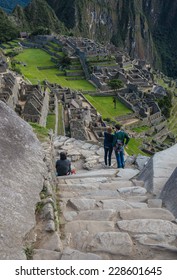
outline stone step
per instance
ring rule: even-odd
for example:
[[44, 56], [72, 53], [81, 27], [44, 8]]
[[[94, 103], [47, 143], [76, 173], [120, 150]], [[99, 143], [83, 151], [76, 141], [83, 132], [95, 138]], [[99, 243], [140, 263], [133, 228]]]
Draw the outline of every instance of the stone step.
[[90, 210], [95, 208], [96, 206], [96, 200], [94, 199], [78, 198], [80, 199], [74, 198], [67, 200], [67, 206], [72, 208], [72, 209], [77, 211]]
[[114, 179], [111, 179], [111, 181], [107, 182], [100, 183], [99, 185], [99, 189], [117, 189], [123, 187], [121, 188], [126, 187], [132, 187], [134, 186], [132, 182], [128, 180], [114, 181]]
[[101, 257], [99, 255], [91, 253], [87, 253], [81, 252], [77, 250], [75, 250], [71, 248], [67, 247], [68, 248], [65, 248], [61, 257], [61, 260], [101, 260]]
[[60, 184], [57, 186], [57, 190], [61, 192], [66, 191], [79, 191], [77, 192], [81, 191], [86, 190], [84, 191], [98, 190], [99, 188], [99, 184], [97, 183], [91, 183], [93, 184], [87, 183], [80, 183], [76, 184]]
[[146, 189], [142, 187], [135, 186], [129, 187], [119, 187], [119, 185], [117, 189], [120, 194], [128, 195], [133, 194], [139, 195], [143, 195], [147, 193]]
[[101, 221], [110, 221], [114, 219], [118, 216], [118, 212], [115, 210], [109, 209], [105, 209], [107, 210], [91, 210], [76, 212], [78, 211], [65, 211], [64, 210], [63, 215], [66, 221], [80, 220], [84, 220]]
[[88, 245], [87, 248], [90, 252], [95, 252], [93, 253], [102, 252], [107, 253], [113, 255], [118, 255], [129, 256], [132, 254], [133, 250], [133, 243], [128, 233], [120, 232], [100, 232], [96, 234]]
[[95, 178], [103, 176], [106, 177], [111, 177], [116, 176], [116, 175], [118, 171], [117, 169], [99, 169], [101, 170], [88, 171], [83, 173], [82, 171], [82, 173], [78, 173], [74, 175], [61, 176], [57, 177], [59, 183], [61, 179], [69, 180], [72, 179], [72, 180], [82, 178]]
[[92, 185], [94, 183], [99, 183], [108, 182], [109, 179], [106, 177], [89, 177], [81, 178], [77, 178], [73, 176], [71, 180], [71, 176], [70, 178], [65, 177], [65, 179], [58, 179], [58, 185], [63, 184], [71, 185], [76, 184], [86, 184], [90, 183]]
[[79, 232], [84, 231], [88, 231], [90, 235], [91, 234], [95, 234], [101, 232], [114, 231], [115, 229], [115, 225], [113, 221], [95, 221], [79, 220], [75, 220], [77, 221], [72, 221], [67, 223], [65, 226], [65, 232], [67, 233], [71, 233], [72, 237], [72, 238]]
[[173, 236], [177, 237], [177, 225], [171, 222], [166, 220], [154, 219], [136, 219], [134, 220], [128, 220], [118, 221], [117, 224], [120, 230], [128, 232], [132, 234], [163, 234], [169, 236]]
[[127, 195], [124, 199], [126, 200], [124, 201], [131, 202], [147, 202], [148, 201], [148, 197], [146, 196], [141, 195], [143, 196], [138, 196], [134, 195], [136, 196], [131, 196], [132, 194], [128, 196]]
[[120, 211], [120, 217], [124, 220], [145, 219], [158, 219], [162, 220], [175, 221], [175, 218], [173, 214], [167, 210], [166, 209], [154, 208], [148, 208], [146, 209], [140, 209], [142, 210], [137, 209], [125, 210]]

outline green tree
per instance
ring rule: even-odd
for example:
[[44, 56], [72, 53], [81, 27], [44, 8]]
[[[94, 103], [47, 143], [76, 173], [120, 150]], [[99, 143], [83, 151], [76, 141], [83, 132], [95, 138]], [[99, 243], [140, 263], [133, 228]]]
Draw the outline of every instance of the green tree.
[[171, 117], [170, 116], [170, 113], [172, 105], [172, 94], [169, 90], [167, 93], [167, 96], [165, 96], [162, 98], [158, 100], [157, 101], [158, 104], [160, 108], [163, 115], [167, 118]]
[[111, 88], [111, 89], [116, 90], [122, 87], [123, 87], [123, 82], [121, 80], [117, 79], [112, 79], [112, 80], [108, 82], [108, 86], [112, 87]]
[[31, 36], [42, 35], [50, 35], [51, 34], [51, 30], [48, 28], [41, 26], [37, 27], [31, 34]]
[[19, 31], [18, 30], [9, 19], [7, 15], [0, 9], [0, 42], [4, 42], [12, 40], [16, 38], [18, 38]]

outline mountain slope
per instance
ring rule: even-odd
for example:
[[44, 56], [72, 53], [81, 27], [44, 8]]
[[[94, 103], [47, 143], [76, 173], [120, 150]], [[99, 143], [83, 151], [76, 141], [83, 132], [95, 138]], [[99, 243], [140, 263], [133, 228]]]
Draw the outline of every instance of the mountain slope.
[[49, 6], [45, 0], [33, 0], [23, 9], [22, 7], [18, 6], [15, 8], [11, 16], [16, 24], [16, 25], [20, 27], [21, 30], [32, 31], [33, 31], [40, 27], [48, 28], [52, 31], [59, 33], [64, 32], [65, 30], [64, 25], [60, 22], [52, 8]]
[[0, 0], [0, 7], [7, 12], [12, 12], [12, 10], [17, 6], [15, 5], [19, 5], [23, 7], [24, 7], [30, 3], [32, 1], [30, 0]]
[[50, 6], [54, 9], [59, 19], [69, 28], [71, 28], [76, 35], [82, 35], [102, 42], [111, 41], [118, 46], [124, 48], [132, 57], [139, 57], [148, 61], [158, 68], [161, 68], [169, 76], [177, 77], [177, 61], [176, 57], [177, 41], [177, 31], [176, 27], [177, 23], [177, 0], [172, 0], [168, 1], [164, 0], [83, 0], [59, 0], [46, 0]]
[[144, 59], [155, 67], [161, 69], [169, 76], [177, 77], [177, 56], [176, 52], [177, 46], [177, 0], [172, 0], [168, 1], [164, 0], [76, 0], [18, 0], [14, 1], [0, 0], [0, 7], [4, 7], [9, 10], [13, 8], [17, 3], [23, 6], [29, 4], [23, 9], [18, 6], [13, 13], [13, 19], [20, 28], [33, 31], [38, 27], [46, 27], [56, 32], [64, 32], [64, 26], [68, 28], [75, 36], [84, 36], [98, 41], [102, 43], [111, 42], [127, 51], [132, 58], [139, 58]]
[[0, 9], [0, 24], [1, 22], [0, 27], [0, 42], [7, 42], [5, 41], [11, 40], [17, 37], [19, 32], [18, 33], [18, 28], [14, 27], [14, 26], [10, 20], [9, 19], [6, 13]]

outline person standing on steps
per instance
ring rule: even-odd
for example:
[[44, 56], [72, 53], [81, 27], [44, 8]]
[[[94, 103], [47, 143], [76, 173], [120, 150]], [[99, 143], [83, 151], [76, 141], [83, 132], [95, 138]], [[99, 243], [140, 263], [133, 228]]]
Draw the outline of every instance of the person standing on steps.
[[128, 143], [130, 139], [130, 138], [127, 133], [121, 130], [121, 126], [118, 124], [116, 124], [115, 127], [116, 130], [114, 135], [113, 144], [113, 149], [114, 149], [117, 162], [117, 167], [120, 168], [124, 168], [125, 164], [124, 159], [124, 148]]
[[109, 165], [110, 167], [111, 165], [111, 159], [113, 148], [113, 141], [114, 135], [112, 133], [112, 129], [111, 127], [107, 127], [107, 129], [104, 133], [104, 162], [106, 167], [108, 163]]
[[59, 176], [70, 175], [71, 173], [71, 162], [68, 160], [65, 152], [61, 152], [60, 155], [60, 159], [56, 161], [56, 172], [57, 174], [55, 175]]

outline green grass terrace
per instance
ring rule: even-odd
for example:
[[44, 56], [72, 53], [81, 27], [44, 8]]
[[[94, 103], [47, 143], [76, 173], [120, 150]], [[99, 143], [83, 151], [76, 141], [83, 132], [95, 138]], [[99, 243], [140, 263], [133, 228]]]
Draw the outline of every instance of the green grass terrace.
[[[18, 66], [25, 78], [28, 80], [33, 84], [40, 82], [38, 81], [42, 82], [45, 80], [49, 81], [51, 83], [56, 83], [62, 86], [63, 87], [70, 88], [75, 90], [90, 91], [96, 91], [96, 88], [90, 83], [86, 80], [80, 79], [82, 80], [76, 79], [78, 80], [67, 80], [64, 71], [62, 72], [58, 69], [54, 62], [51, 61], [51, 56], [46, 52], [42, 50], [38, 49], [24, 49], [24, 51], [16, 56], [15, 55], [15, 60], [22, 63], [17, 65]], [[56, 68], [47, 69], [41, 70], [38, 68], [43, 67], [48, 67], [50, 66], [56, 66]]]
[[114, 109], [113, 97], [111, 96], [101, 97], [103, 96], [92, 96], [88, 94], [84, 94], [85, 97], [95, 108], [102, 116], [103, 120], [105, 118], [109, 118], [113, 121], [115, 121], [116, 117], [129, 114], [133, 112], [125, 106], [125, 105], [118, 101], [117, 101], [116, 105], [116, 109]]

